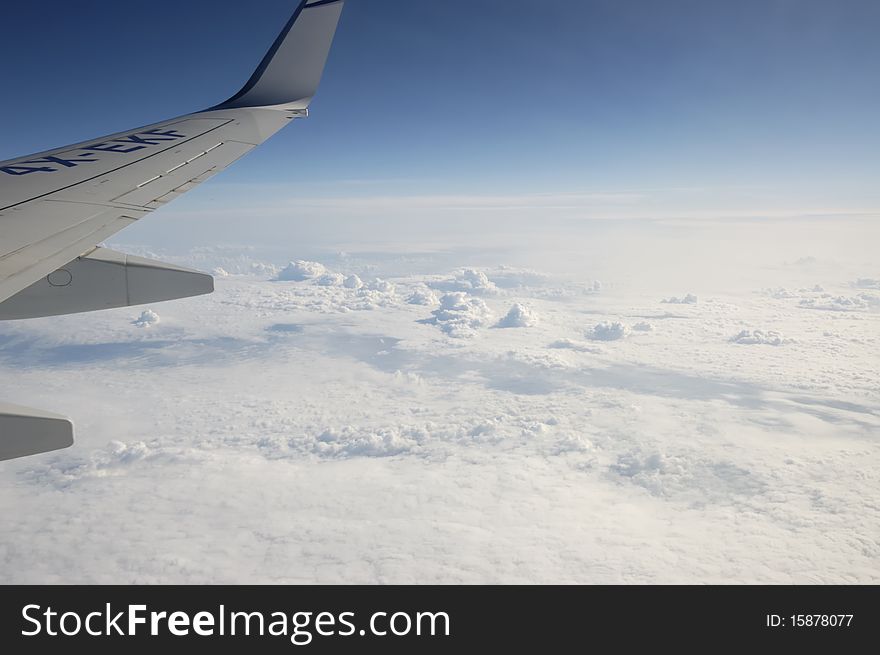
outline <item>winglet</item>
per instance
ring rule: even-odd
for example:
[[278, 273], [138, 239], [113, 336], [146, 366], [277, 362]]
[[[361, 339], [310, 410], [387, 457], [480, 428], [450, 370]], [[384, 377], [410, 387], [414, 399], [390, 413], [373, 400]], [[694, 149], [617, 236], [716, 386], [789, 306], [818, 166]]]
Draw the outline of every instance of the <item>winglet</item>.
[[345, 0], [300, 0], [293, 15], [245, 86], [235, 96], [213, 109], [223, 109], [249, 107], [269, 107], [281, 109], [307, 109], [318, 87]]

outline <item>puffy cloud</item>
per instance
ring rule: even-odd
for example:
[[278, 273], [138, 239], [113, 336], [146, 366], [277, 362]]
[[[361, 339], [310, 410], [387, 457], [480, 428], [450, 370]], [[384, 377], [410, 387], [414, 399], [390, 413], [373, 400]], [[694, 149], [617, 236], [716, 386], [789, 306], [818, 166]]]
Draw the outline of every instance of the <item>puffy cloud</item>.
[[357, 275], [353, 274], [346, 277], [343, 284], [345, 288], [352, 289], [361, 289], [364, 285], [361, 279]]
[[321, 286], [340, 286], [344, 284], [345, 278], [343, 275], [331, 272], [327, 272], [317, 278], [315, 283]]
[[424, 322], [436, 325], [445, 333], [454, 338], [466, 338], [474, 335], [477, 329], [486, 325], [491, 318], [491, 312], [483, 299], [472, 297], [463, 292], [452, 292], [444, 295], [440, 300], [440, 307], [432, 312], [433, 318]]
[[139, 317], [132, 322], [133, 325], [139, 328], [148, 328], [159, 323], [161, 319], [157, 313], [149, 309], [143, 311]]
[[377, 278], [366, 285], [366, 288], [372, 291], [375, 291], [386, 294], [394, 294], [396, 290], [395, 285], [389, 281], [381, 278]]
[[433, 290], [425, 286], [421, 286], [413, 290], [407, 301], [408, 304], [416, 305], [429, 306], [435, 305], [439, 302], [437, 297]]
[[351, 426], [347, 426], [339, 430], [329, 430], [325, 431], [317, 437], [314, 448], [317, 453], [323, 456], [348, 458], [353, 457], [387, 457], [411, 453], [418, 449], [419, 440], [424, 434], [417, 431], [402, 431], [396, 428], [382, 428], [374, 430], [365, 430]]
[[260, 262], [254, 262], [249, 265], [248, 271], [252, 275], [263, 277], [268, 277], [273, 278], [278, 276], [279, 272], [279, 268], [271, 264]]
[[321, 263], [301, 260], [291, 262], [282, 270], [278, 274], [277, 279], [280, 281], [304, 281], [318, 278], [326, 272], [326, 269]]
[[634, 324], [631, 328], [635, 331], [648, 332], [654, 330], [654, 326], [648, 322], [642, 321]]
[[669, 297], [671, 298], [661, 300], [661, 303], [668, 304], [694, 304], [698, 302], [698, 299], [696, 295], [689, 293], [682, 298], [674, 297]]
[[791, 290], [784, 287], [770, 288], [764, 290], [763, 294], [775, 299], [792, 299], [801, 298], [806, 295], [821, 293], [824, 293], [825, 289], [819, 284], [806, 288], [800, 288], [796, 290]]
[[731, 338], [730, 341], [734, 343], [752, 345], [760, 344], [777, 346], [792, 342], [792, 340], [784, 338], [779, 332], [773, 331], [751, 330], [746, 329]]
[[817, 298], [805, 298], [800, 301], [799, 305], [803, 308], [831, 311], [848, 312], [865, 311], [880, 306], [880, 296], [867, 293], [862, 293], [855, 296], [834, 296], [830, 294], [824, 294]]
[[485, 272], [475, 269], [469, 268], [462, 270], [451, 280], [430, 283], [432, 287], [445, 291], [459, 291], [481, 296], [491, 296], [500, 292], [496, 284], [490, 280]]
[[498, 287], [507, 288], [537, 287], [546, 284], [549, 279], [548, 275], [539, 272], [531, 269], [524, 269], [507, 266], [502, 266], [488, 271], [487, 278]]
[[629, 329], [623, 323], [617, 322], [603, 322], [596, 325], [587, 332], [588, 338], [600, 341], [612, 341], [621, 339], [627, 336]]
[[771, 288], [765, 289], [763, 294], [775, 299], [789, 299], [798, 298], [801, 296], [798, 292], [787, 289], [783, 287], [779, 287], [775, 288]]
[[495, 325], [500, 328], [521, 328], [534, 326], [537, 322], [537, 318], [534, 312], [529, 308], [519, 303], [515, 303], [510, 309], [506, 316]]
[[852, 283], [852, 287], [863, 289], [880, 289], [880, 279], [868, 278], [859, 278]]

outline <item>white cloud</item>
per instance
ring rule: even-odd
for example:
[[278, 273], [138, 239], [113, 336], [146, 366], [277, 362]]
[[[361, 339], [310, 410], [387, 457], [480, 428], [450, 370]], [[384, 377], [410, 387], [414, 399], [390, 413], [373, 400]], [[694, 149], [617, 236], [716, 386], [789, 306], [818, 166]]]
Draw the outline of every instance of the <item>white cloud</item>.
[[315, 448], [318, 454], [334, 457], [386, 457], [413, 453], [418, 450], [419, 440], [425, 437], [424, 433], [414, 430], [402, 431], [398, 429], [381, 428], [376, 430], [365, 431], [354, 426], [347, 426], [339, 430], [326, 430], [317, 437]]
[[465, 338], [473, 336], [478, 329], [486, 325], [491, 318], [492, 314], [485, 302], [479, 298], [472, 297], [463, 292], [452, 292], [444, 295], [440, 300], [440, 307], [432, 312], [433, 318], [426, 321], [437, 326], [450, 337], [457, 338]]
[[432, 286], [443, 291], [459, 291], [481, 296], [489, 296], [496, 295], [499, 291], [497, 285], [491, 281], [485, 272], [475, 269], [463, 269], [451, 280], [432, 282]]
[[508, 266], [501, 266], [487, 271], [487, 278], [498, 287], [507, 289], [508, 288], [537, 287], [545, 285], [549, 282], [550, 278], [548, 275], [532, 269], [525, 269]]
[[346, 277], [343, 284], [345, 288], [352, 289], [361, 289], [364, 285], [361, 279], [357, 275], [353, 274]]
[[731, 337], [730, 341], [734, 343], [750, 345], [760, 344], [778, 346], [793, 342], [791, 339], [787, 339], [777, 331], [750, 330], [746, 329]]
[[630, 329], [620, 322], [608, 322], [606, 321], [598, 324], [591, 328], [587, 333], [588, 338], [600, 341], [612, 341], [622, 339], [628, 335]]
[[504, 318], [503, 318], [495, 325], [500, 328], [522, 328], [534, 326], [537, 322], [537, 317], [531, 309], [519, 303], [515, 303], [510, 309]]
[[809, 298], [805, 298], [800, 301], [799, 305], [804, 308], [840, 312], [852, 312], [867, 311], [875, 307], [880, 307], [880, 296], [867, 293], [863, 293], [853, 296], [844, 296], [840, 295], [836, 296], [826, 293], [819, 297]]
[[631, 328], [635, 331], [647, 332], [652, 331], [656, 328], [649, 322], [641, 321], [634, 324]]
[[434, 291], [423, 285], [414, 289], [407, 301], [410, 304], [415, 305], [432, 306], [438, 304], [439, 301]]
[[279, 275], [280, 269], [274, 265], [263, 262], [254, 262], [249, 265], [249, 273], [256, 276], [273, 278]]
[[376, 291], [385, 294], [394, 294], [396, 290], [395, 286], [392, 282], [379, 278], [377, 278], [366, 285], [367, 290]]
[[765, 289], [763, 293], [771, 298], [784, 300], [785, 299], [791, 299], [800, 298], [801, 293], [781, 287], [770, 289]]
[[139, 328], [148, 328], [159, 323], [161, 319], [157, 313], [149, 309], [142, 311], [139, 317], [132, 322], [132, 324]]
[[282, 270], [278, 274], [277, 279], [280, 281], [302, 281], [311, 280], [319, 277], [325, 273], [326, 269], [321, 263], [301, 260], [291, 262]]
[[315, 282], [320, 286], [343, 286], [346, 278], [341, 274], [332, 272], [328, 272], [316, 278]]
[[661, 303], [668, 304], [694, 304], [698, 302], [698, 299], [696, 295], [688, 293], [688, 294], [680, 298], [676, 297], [672, 297], [665, 299], [661, 300]]

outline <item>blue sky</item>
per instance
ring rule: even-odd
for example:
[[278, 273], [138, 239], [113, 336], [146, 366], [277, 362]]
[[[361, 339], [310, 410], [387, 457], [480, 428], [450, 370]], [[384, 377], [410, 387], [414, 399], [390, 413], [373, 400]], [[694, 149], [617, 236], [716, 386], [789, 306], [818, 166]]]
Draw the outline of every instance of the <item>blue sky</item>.
[[[655, 198], [642, 211], [662, 206], [668, 214], [699, 206], [708, 211], [784, 208], [819, 211], [872, 209], [878, 207], [880, 65], [880, 3], [864, 1], [746, 0], [740, 2], [603, 0], [582, 2], [349, 0], [311, 119], [296, 124], [215, 180], [213, 189], [181, 200], [191, 209], [230, 189], [264, 185], [264, 201], [294, 195], [394, 197], [604, 193], [636, 193]], [[1, 160], [198, 110], [230, 95], [245, 81], [290, 13], [295, 1], [155, 0], [148, 4], [89, 0], [9, 4], [0, 31], [6, 54], [0, 63], [3, 88]], [[686, 194], [702, 194], [696, 205]]]

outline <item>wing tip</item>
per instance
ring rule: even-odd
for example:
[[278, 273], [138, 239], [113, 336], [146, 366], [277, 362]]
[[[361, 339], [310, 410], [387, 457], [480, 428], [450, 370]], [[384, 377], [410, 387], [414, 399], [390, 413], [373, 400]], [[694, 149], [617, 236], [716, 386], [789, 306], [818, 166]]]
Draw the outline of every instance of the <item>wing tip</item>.
[[300, 0], [292, 15], [252, 75], [239, 92], [224, 102], [210, 109], [222, 109], [256, 107], [291, 109], [307, 109], [314, 96], [322, 75], [345, 0]]

